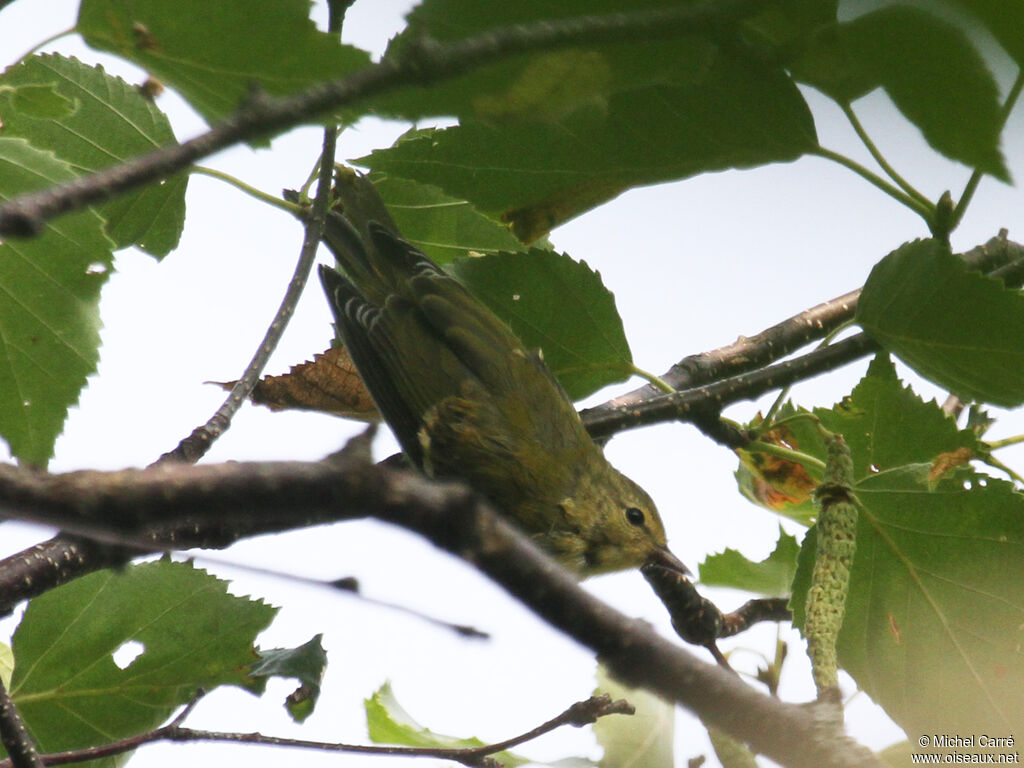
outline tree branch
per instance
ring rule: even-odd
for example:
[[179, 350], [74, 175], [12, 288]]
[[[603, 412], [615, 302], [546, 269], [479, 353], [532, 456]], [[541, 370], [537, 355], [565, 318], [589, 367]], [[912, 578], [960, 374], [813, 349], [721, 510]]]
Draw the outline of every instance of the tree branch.
[[142, 552], [62, 533], [50, 539], [0, 561], [0, 617], [9, 614], [18, 603], [44, 593], [80, 576], [127, 562]]
[[[810, 308], [752, 336], [742, 336], [735, 342], [715, 350], [687, 356], [659, 377], [679, 391], [691, 389], [756, 370], [777, 361], [814, 341], [822, 339], [853, 318], [861, 290], [859, 288]], [[1022, 278], [1021, 269], [1010, 268], [1024, 259], [1024, 246], [1008, 240], [1006, 230], [1002, 230], [997, 236], [961, 255], [968, 267], [1000, 277], [1009, 285], [1019, 285]], [[662, 397], [664, 393], [652, 385], [645, 385], [580, 413], [585, 424], [599, 423], [604, 416], [622, 408]]]
[[[754, 399], [765, 393], [822, 374], [882, 348], [863, 332], [852, 337], [797, 358], [709, 385], [638, 401], [636, 404], [614, 408], [602, 408], [600, 413], [586, 412], [582, 414], [587, 429], [596, 440], [624, 430], [671, 420], [694, 421], [707, 418], [708, 412], [716, 412], [733, 403], [743, 400]], [[727, 443], [732, 447], [743, 445], [739, 443]]]
[[809, 712], [800, 706], [780, 703], [659, 637], [649, 625], [621, 614], [582, 589], [568, 573], [470, 491], [456, 484], [431, 482], [416, 474], [374, 465], [353, 449], [320, 463], [272, 462], [197, 466], [170, 464], [149, 469], [50, 475], [0, 466], [0, 508], [5, 514], [117, 539], [120, 530], [161, 537], [174, 532], [178, 545], [189, 546], [212, 531], [215, 537], [284, 530], [308, 524], [370, 516], [420, 533], [441, 548], [472, 563], [547, 622], [591, 649], [616, 676], [633, 686], [641, 686], [690, 709], [707, 722], [784, 765], [800, 768], [823, 765], [836, 767], [880, 765], [867, 750], [836, 732], [823, 732]]
[[233, 116], [204, 134], [183, 143], [166, 146], [104, 170], [38, 192], [22, 195], [0, 205], [0, 236], [27, 236], [37, 233], [48, 218], [88, 206], [182, 172], [197, 161], [230, 146], [257, 138], [265, 138], [362, 100], [411, 85], [422, 86], [458, 75], [511, 55], [583, 44], [609, 43], [638, 37], [656, 39], [687, 33], [713, 31], [741, 19], [771, 4], [773, 0], [719, 0], [715, 2], [683, 5], [671, 8], [586, 16], [508, 26], [445, 45], [424, 38], [398, 58], [392, 56], [340, 79], [320, 83], [292, 96], [275, 98], [257, 91]]
[[41, 768], [44, 764], [37, 751], [35, 744], [5, 686], [0, 679], [0, 741], [10, 756], [9, 763], [14, 768]]

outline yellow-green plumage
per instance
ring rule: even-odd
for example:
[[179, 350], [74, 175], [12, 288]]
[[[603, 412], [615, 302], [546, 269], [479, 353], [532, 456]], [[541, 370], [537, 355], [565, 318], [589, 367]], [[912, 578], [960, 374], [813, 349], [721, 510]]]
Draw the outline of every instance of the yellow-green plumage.
[[663, 524], [649, 495], [610, 465], [585, 430], [570, 400], [536, 351], [528, 351], [506, 325], [460, 283], [387, 228], [371, 223], [365, 229], [365, 241], [340, 214], [330, 213], [326, 222], [324, 237], [346, 274], [321, 266], [321, 277], [343, 340], [385, 420], [389, 423], [408, 458], [430, 476], [460, 479], [484, 495], [562, 563], [581, 576], [642, 566], [649, 561], [685, 570], [667, 549]]

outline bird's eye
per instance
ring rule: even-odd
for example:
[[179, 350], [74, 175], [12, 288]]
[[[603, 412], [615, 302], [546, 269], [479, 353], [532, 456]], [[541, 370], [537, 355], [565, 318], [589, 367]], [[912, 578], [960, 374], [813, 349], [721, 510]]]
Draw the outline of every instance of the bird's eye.
[[625, 514], [629, 523], [636, 526], [642, 526], [645, 521], [645, 516], [642, 510], [635, 507], [626, 508]]

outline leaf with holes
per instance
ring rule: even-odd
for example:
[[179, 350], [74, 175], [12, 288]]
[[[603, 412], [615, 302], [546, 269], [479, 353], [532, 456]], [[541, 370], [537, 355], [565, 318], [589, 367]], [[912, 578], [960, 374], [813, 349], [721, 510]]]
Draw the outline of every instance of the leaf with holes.
[[294, 678], [298, 680], [300, 684], [286, 699], [285, 705], [289, 713], [296, 722], [304, 722], [313, 711], [321, 691], [321, 684], [327, 663], [327, 655], [322, 645], [322, 635], [318, 634], [305, 644], [296, 648], [268, 649], [259, 651], [260, 661], [252, 667], [251, 673], [254, 678], [264, 678], [272, 676]]
[[[959, 469], [936, 483], [927, 464], [900, 467], [864, 478], [854, 487], [860, 506], [856, 545], [845, 617], [838, 644], [840, 664], [906, 733], [1020, 733], [1024, 726], [1024, 657], [1019, 651], [1024, 631], [1024, 497], [1008, 483]], [[814, 558], [815, 536], [809, 534], [803, 545], [794, 590], [794, 623], [802, 627], [804, 605]]]
[[[257, 658], [253, 647], [254, 637], [268, 625], [277, 610], [262, 602], [227, 594], [227, 583], [189, 565], [165, 560], [128, 567], [120, 572], [107, 570], [91, 574], [31, 600], [13, 637], [14, 669], [10, 692], [42, 752], [54, 752], [106, 743], [155, 728], [201, 688], [207, 690], [226, 684], [254, 687], [248, 671]], [[139, 643], [143, 651], [122, 669], [113, 655], [128, 643]]]
[[[3, 136], [27, 139], [35, 148], [52, 152], [78, 175], [99, 170], [160, 147], [176, 143], [167, 116], [134, 87], [120, 78], [107, 74], [100, 66], [90, 66], [71, 58], [49, 54], [26, 58], [0, 75], [0, 109], [3, 113]], [[177, 246], [184, 222], [187, 175], [177, 175], [161, 183], [118, 196], [96, 208], [106, 222], [106, 231], [120, 249], [135, 244], [159, 258]], [[68, 107], [61, 111], [58, 104], [28, 110], [18, 107], [26, 93], [36, 92], [45, 87], [53, 90], [51, 99], [60, 98]]]
[[[964, 448], [981, 452], [975, 431], [968, 429], [958, 429], [956, 422], [933, 401], [925, 402], [912, 389], [901, 382], [889, 357], [883, 354], [872, 360], [867, 374], [856, 386], [850, 395], [830, 409], [817, 408], [813, 411], [827, 429], [843, 434], [850, 449], [856, 478], [860, 479], [881, 470], [912, 464], [937, 461], [940, 456]], [[826, 458], [823, 450], [817, 456]]]
[[[960, 430], [935, 402], [925, 402], [900, 382], [888, 357], [880, 354], [851, 394], [831, 409], [814, 409], [824, 427], [844, 435], [853, 456], [859, 512], [857, 539], [845, 619], [839, 639], [839, 663], [907, 733], [975, 733], [1019, 726], [1024, 706], [1024, 659], [1017, 650], [1024, 621], [1024, 497], [1009, 484], [974, 474], [962, 464], [980, 449], [973, 430]], [[802, 626], [804, 605], [815, 554], [815, 534], [812, 528], [802, 545], [793, 590], [794, 624]], [[808, 440], [800, 449], [816, 454], [816, 444]]]

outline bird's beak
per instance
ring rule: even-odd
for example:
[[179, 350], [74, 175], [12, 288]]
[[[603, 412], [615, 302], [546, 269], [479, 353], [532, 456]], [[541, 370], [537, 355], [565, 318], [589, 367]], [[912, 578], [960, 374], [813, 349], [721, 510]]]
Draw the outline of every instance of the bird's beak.
[[648, 558], [645, 564], [657, 565], [667, 569], [687, 576], [692, 575], [689, 569], [673, 554], [665, 547], [657, 547]]

